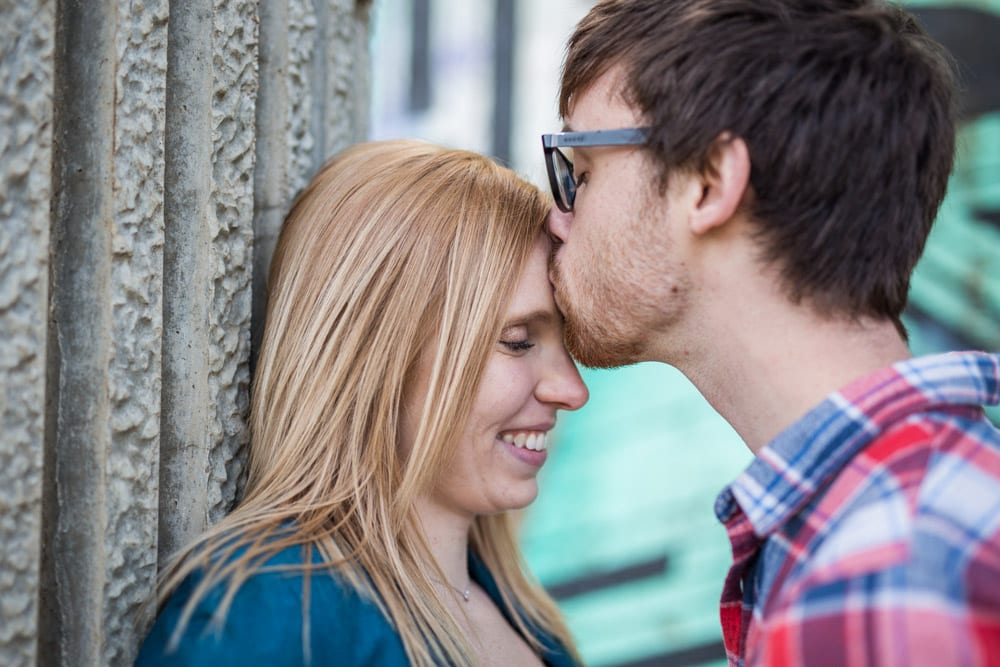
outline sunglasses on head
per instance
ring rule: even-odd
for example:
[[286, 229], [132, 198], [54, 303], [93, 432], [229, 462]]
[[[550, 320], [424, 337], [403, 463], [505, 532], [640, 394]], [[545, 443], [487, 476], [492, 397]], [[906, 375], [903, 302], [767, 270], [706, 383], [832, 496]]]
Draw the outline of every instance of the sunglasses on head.
[[573, 173], [573, 162], [559, 149], [578, 147], [640, 145], [646, 143], [649, 133], [649, 127], [575, 132], [564, 132], [542, 135], [544, 157], [549, 180], [555, 202], [559, 209], [567, 213], [573, 211], [576, 194], [576, 183]]

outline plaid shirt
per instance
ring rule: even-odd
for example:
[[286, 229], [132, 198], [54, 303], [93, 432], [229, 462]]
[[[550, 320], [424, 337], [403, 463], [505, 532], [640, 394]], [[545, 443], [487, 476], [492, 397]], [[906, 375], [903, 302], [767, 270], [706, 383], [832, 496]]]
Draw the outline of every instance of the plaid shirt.
[[910, 359], [859, 380], [833, 394], [764, 448], [741, 476], [718, 497], [715, 510], [730, 536], [735, 561], [725, 581], [720, 610], [729, 665], [933, 666], [1000, 665], [1000, 433], [986, 418], [980, 405], [1000, 403], [1000, 355], [955, 353]]

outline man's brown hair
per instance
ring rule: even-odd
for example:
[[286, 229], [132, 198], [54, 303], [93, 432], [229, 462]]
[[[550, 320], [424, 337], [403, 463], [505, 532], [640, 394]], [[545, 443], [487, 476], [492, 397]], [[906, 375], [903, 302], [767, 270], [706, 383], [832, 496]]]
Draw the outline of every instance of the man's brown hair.
[[744, 202], [756, 225], [764, 259], [780, 267], [785, 289], [795, 301], [806, 299], [822, 309], [851, 316], [888, 317], [897, 323], [906, 302], [909, 280], [946, 189], [954, 152], [953, 70], [949, 57], [904, 10], [892, 4], [873, 0], [601, 0], [580, 23], [569, 42], [563, 72], [559, 111], [566, 118], [576, 97], [613, 66], [623, 66], [622, 94], [641, 112], [652, 129], [647, 148], [658, 167], [661, 186], [675, 169], [704, 170], [711, 145], [726, 131], [744, 139], [751, 157], [750, 194]]

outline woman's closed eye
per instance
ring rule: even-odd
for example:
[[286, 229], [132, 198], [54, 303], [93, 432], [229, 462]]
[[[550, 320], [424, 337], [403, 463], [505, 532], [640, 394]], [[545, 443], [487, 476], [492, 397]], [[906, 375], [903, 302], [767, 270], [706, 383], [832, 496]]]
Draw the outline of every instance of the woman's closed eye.
[[501, 339], [499, 342], [509, 350], [512, 352], [521, 352], [526, 351], [534, 347], [535, 344], [526, 339], [522, 340], [507, 340]]
[[527, 324], [516, 323], [505, 327], [501, 333], [499, 339], [499, 343], [505, 347], [510, 353], [522, 353], [534, 347], [531, 334]]

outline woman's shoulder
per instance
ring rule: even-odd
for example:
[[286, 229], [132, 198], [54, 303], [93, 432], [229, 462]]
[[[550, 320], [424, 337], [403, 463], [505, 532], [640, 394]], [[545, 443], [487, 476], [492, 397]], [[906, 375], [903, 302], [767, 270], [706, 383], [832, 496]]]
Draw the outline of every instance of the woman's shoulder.
[[[247, 662], [274, 665], [328, 664], [406, 664], [402, 643], [378, 608], [328, 568], [324, 568], [317, 549], [313, 546], [293, 545], [275, 552], [234, 590], [226, 616], [220, 620], [217, 613], [229, 592], [230, 579], [213, 586], [194, 605], [185, 625], [181, 628], [176, 649], [171, 651], [170, 643], [192, 597], [203, 580], [204, 571], [197, 571], [188, 576], [166, 601], [141, 649], [137, 665], [215, 665]], [[319, 565], [306, 574], [306, 564]], [[237, 551], [230, 560], [240, 557]]]

